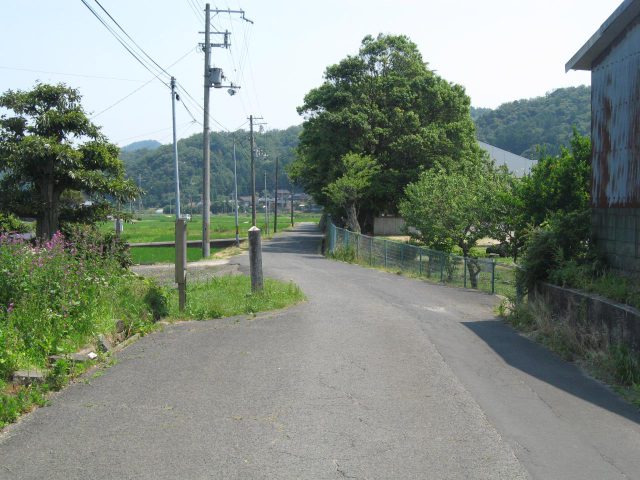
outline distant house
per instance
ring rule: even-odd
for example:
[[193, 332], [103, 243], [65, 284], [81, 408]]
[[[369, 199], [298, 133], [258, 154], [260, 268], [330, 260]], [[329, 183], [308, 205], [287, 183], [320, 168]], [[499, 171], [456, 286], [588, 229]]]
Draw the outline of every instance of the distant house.
[[481, 141], [478, 141], [478, 145], [484, 150], [487, 151], [492, 160], [494, 161], [496, 166], [505, 165], [511, 173], [518, 177], [522, 177], [529, 173], [536, 161], [513, 153]]
[[566, 65], [566, 70], [591, 70], [592, 200], [592, 230], [598, 246], [614, 268], [636, 275], [640, 274], [640, 0], [625, 0]]

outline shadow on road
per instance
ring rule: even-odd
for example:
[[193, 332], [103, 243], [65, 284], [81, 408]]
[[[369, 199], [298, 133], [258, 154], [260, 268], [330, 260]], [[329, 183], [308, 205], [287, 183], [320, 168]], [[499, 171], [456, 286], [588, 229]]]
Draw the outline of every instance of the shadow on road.
[[640, 412], [633, 406], [627, 403], [600, 383], [584, 375], [578, 367], [561, 359], [540, 345], [519, 335], [501, 321], [497, 320], [482, 321], [461, 323], [480, 338], [509, 364], [527, 374], [595, 405], [640, 424]]
[[263, 252], [270, 253], [320, 254], [320, 247], [323, 236], [316, 224], [302, 224], [297, 226], [293, 232], [284, 232], [278, 235], [271, 240], [263, 243]]

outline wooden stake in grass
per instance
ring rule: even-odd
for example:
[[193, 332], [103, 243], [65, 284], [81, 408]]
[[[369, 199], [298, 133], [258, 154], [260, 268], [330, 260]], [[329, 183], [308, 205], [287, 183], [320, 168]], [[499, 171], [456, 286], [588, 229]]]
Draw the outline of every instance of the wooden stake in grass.
[[261, 231], [255, 225], [248, 230], [249, 246], [251, 281], [252, 292], [263, 291], [263, 277], [261, 251]]

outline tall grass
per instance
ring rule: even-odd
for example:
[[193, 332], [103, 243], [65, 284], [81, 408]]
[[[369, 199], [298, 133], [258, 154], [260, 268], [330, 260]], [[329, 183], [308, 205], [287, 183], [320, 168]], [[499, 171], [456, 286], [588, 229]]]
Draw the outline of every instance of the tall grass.
[[510, 324], [558, 354], [567, 361], [574, 361], [586, 368], [591, 374], [603, 381], [612, 385], [628, 400], [640, 407], [640, 355], [625, 346], [610, 344], [607, 337], [585, 322], [570, 324], [567, 317], [554, 315], [546, 304], [539, 300], [517, 302], [506, 300], [499, 308], [498, 314]]

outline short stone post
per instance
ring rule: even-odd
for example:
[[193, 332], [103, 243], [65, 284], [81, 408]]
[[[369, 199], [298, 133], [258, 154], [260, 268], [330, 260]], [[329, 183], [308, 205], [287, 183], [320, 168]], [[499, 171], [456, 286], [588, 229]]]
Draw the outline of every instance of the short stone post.
[[259, 228], [253, 225], [248, 231], [249, 246], [250, 266], [251, 282], [252, 292], [263, 291], [263, 276], [261, 252], [261, 232]]

